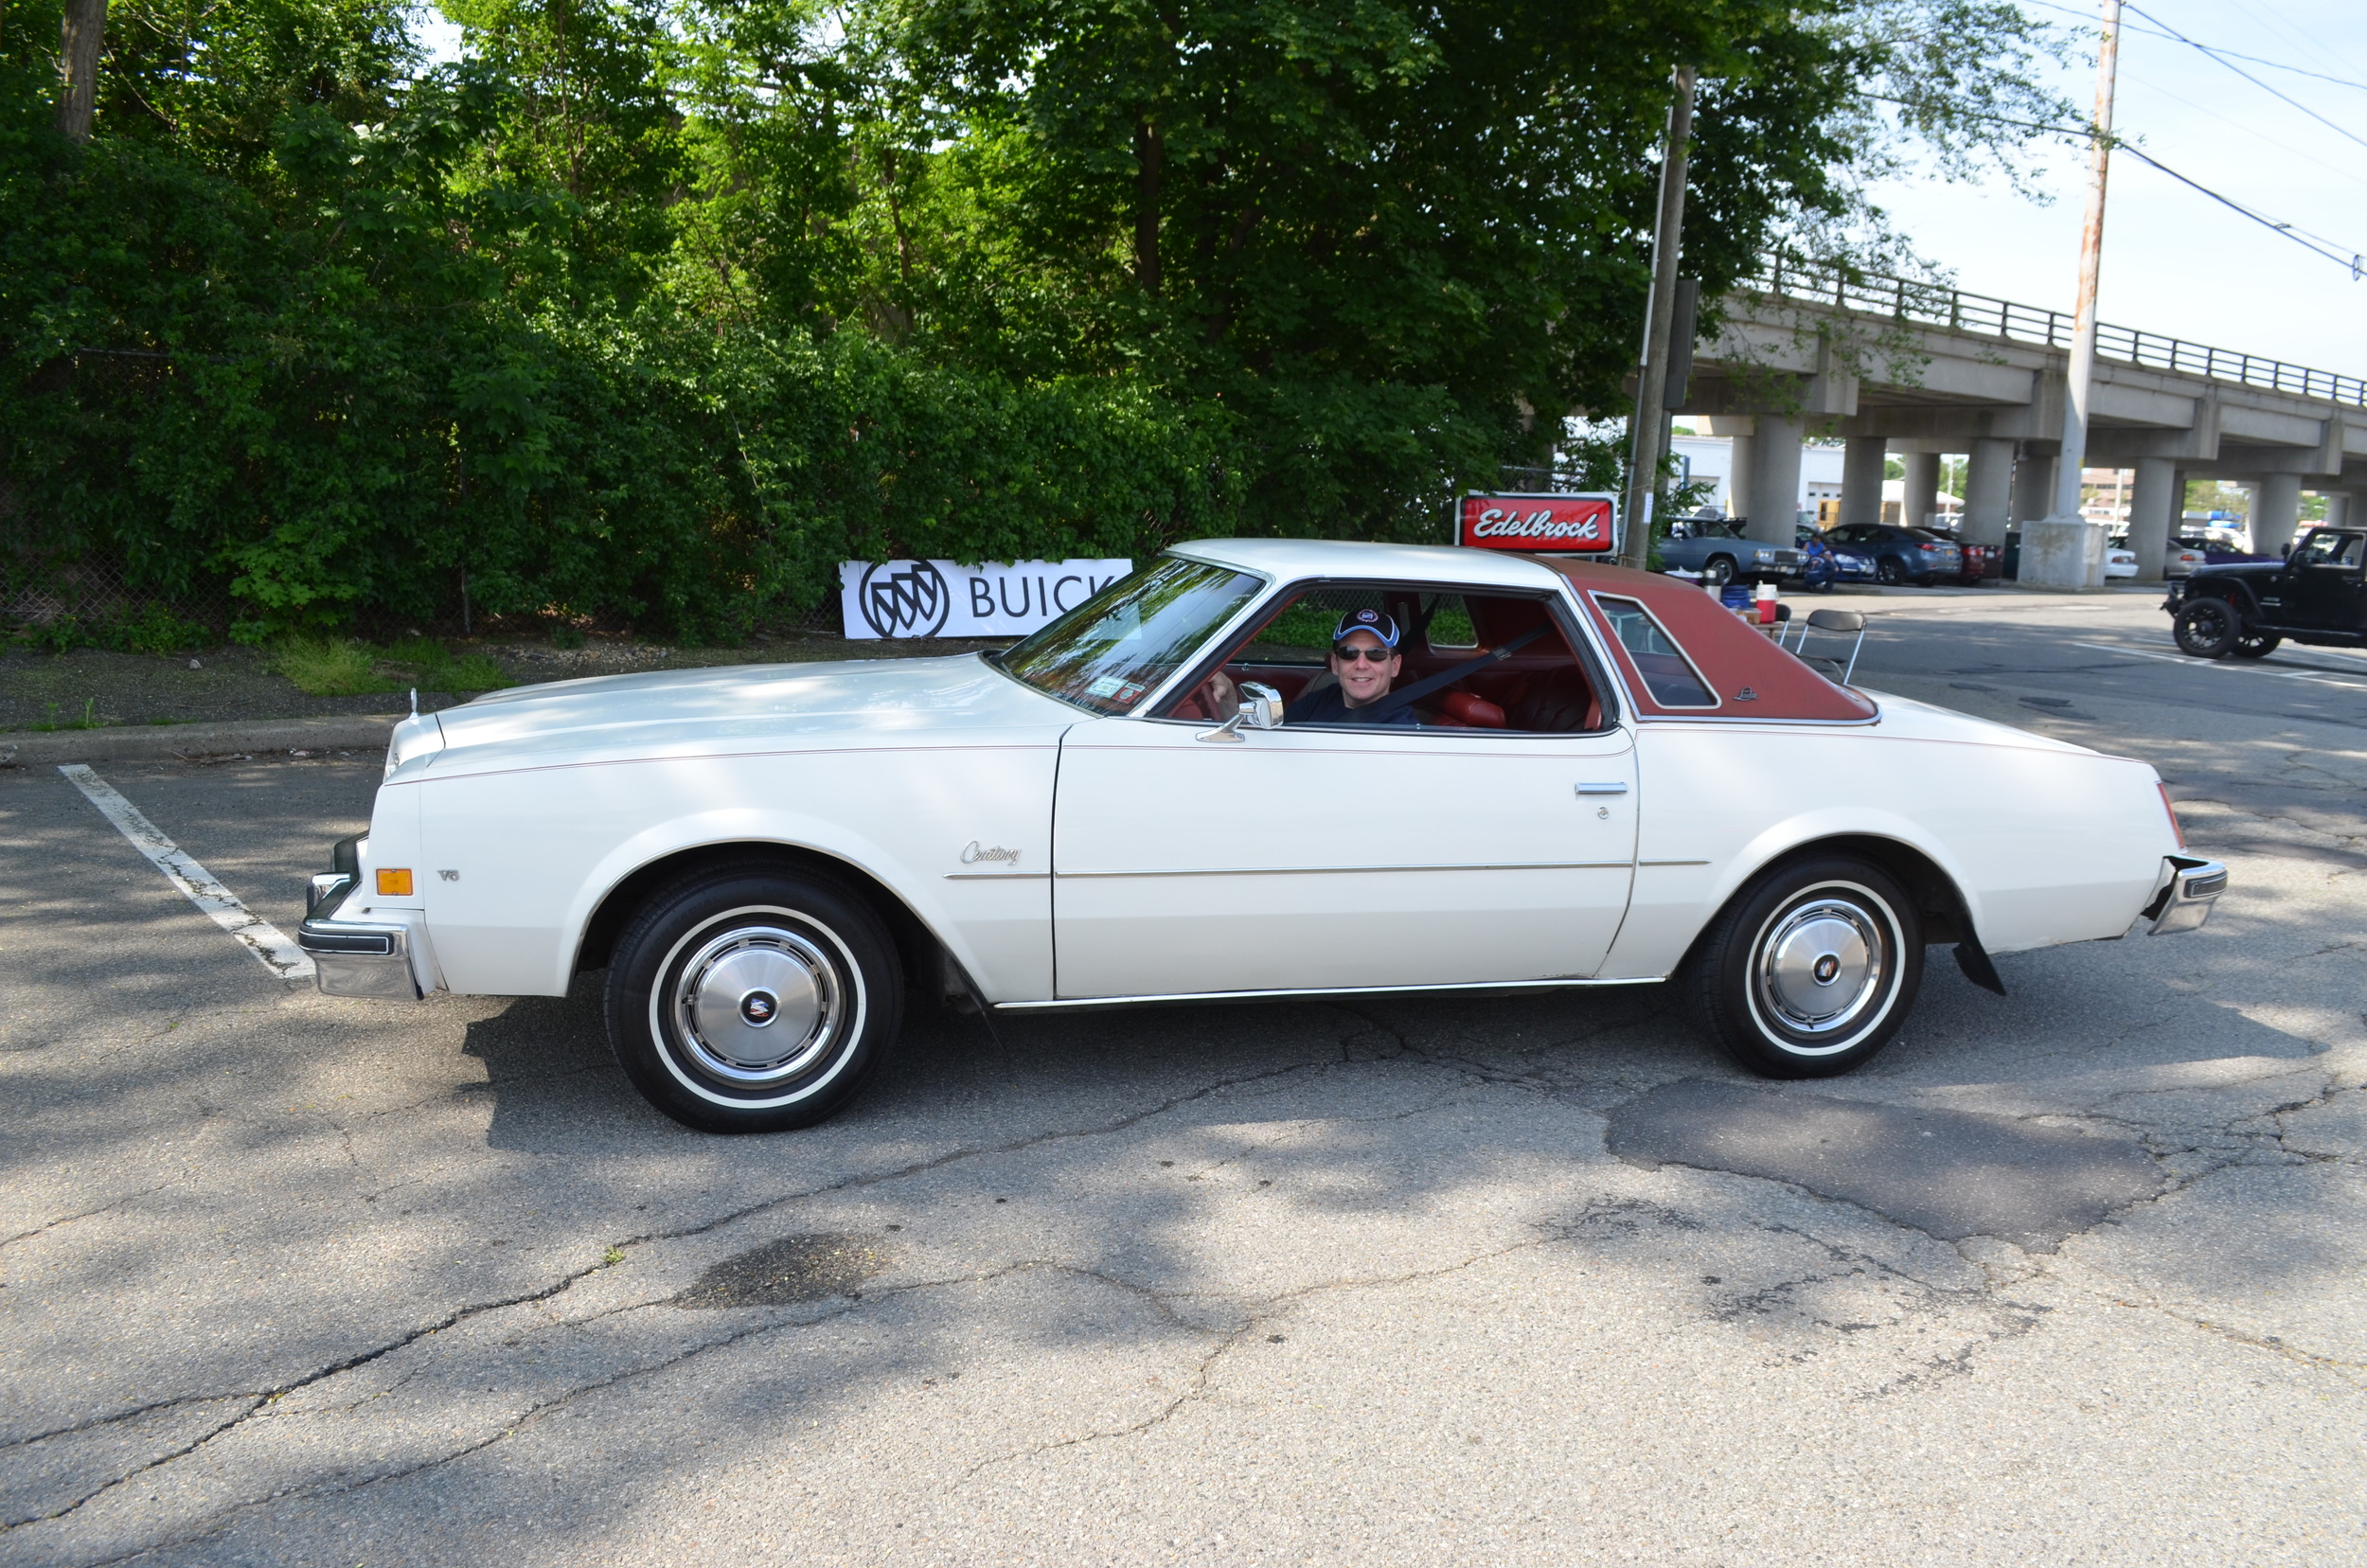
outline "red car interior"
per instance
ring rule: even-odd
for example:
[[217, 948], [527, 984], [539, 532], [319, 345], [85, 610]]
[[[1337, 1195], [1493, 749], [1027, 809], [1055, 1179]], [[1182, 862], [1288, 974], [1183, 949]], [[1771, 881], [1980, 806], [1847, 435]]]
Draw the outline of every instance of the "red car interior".
[[[1423, 725], [1562, 733], [1597, 729], [1602, 724], [1602, 706], [1557, 623], [1504, 659], [1491, 664], [1415, 704], [1416, 716]], [[1430, 643], [1419, 594], [1413, 590], [1391, 590], [1385, 608], [1407, 631], [1399, 650], [1404, 661], [1397, 682], [1399, 687], [1473, 659], [1552, 620], [1544, 601], [1533, 598], [1460, 596], [1478, 636], [1476, 647]], [[1236, 682], [1257, 681], [1278, 689], [1287, 708], [1317, 681], [1331, 678], [1319, 650], [1308, 649], [1304, 663], [1244, 657], [1239, 650], [1221, 667]], [[1204, 683], [1169, 708], [1166, 717], [1205, 721], [1213, 718]], [[1242, 640], [1241, 650], [1253, 650], [1264, 626]], [[1270, 625], [1290, 607], [1285, 603], [1266, 624]]]

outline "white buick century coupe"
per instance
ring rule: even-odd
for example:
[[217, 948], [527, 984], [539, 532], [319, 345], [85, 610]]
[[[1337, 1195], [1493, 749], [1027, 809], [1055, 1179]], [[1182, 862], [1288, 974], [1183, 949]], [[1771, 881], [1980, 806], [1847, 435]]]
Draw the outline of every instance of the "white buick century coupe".
[[340, 845], [300, 933], [325, 990], [341, 995], [563, 994], [578, 971], [605, 970], [606, 1023], [623, 1071], [664, 1112], [699, 1129], [762, 1131], [811, 1124], [847, 1104], [893, 1046], [908, 991], [1006, 1012], [1185, 999], [1677, 983], [1703, 1026], [1748, 1068], [1777, 1077], [1834, 1075], [1866, 1061], [1895, 1033], [1916, 996], [1927, 944], [1949, 944], [1968, 977], [2001, 990], [1990, 954], [2201, 924], [2227, 876], [2191, 855], [2151, 767], [1836, 682], [1682, 582], [1599, 564], [1461, 549], [1239, 539], [1184, 543], [1001, 654], [701, 669], [573, 681], [502, 692], [397, 725], [368, 833]]

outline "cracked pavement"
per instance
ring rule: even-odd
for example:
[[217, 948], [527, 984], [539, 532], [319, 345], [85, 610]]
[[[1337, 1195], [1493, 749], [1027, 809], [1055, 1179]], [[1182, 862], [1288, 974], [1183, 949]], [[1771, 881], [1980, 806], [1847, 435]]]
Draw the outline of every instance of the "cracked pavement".
[[[2230, 861], [2234, 884], [2203, 932], [2002, 957], [2002, 1000], [1934, 962], [1902, 1039], [1850, 1078], [1772, 1086], [1734, 1072], [1649, 992], [1215, 1007], [979, 1022], [923, 1012], [873, 1093], [836, 1123], [780, 1138], [711, 1139], [667, 1123], [624, 1085], [598, 1033], [596, 996], [383, 1006], [285, 987], [187, 904], [52, 771], [0, 769], [0, 1564], [257, 1564], [944, 1562], [2340, 1563], [2367, 1561], [2359, 1474], [2367, 1416], [2367, 661], [2308, 649], [2246, 671], [2174, 663], [2151, 598], [1932, 595], [1873, 599], [1865, 683], [2156, 760], [2199, 848]], [[301, 880], [366, 812], [374, 764], [316, 760], [101, 769], [162, 829], [283, 930], [301, 916]]]

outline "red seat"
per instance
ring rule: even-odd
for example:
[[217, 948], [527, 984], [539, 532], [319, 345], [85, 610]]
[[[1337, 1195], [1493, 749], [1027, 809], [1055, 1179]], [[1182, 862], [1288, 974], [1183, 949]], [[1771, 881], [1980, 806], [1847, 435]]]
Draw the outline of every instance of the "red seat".
[[1442, 714], [1452, 722], [1474, 727], [1504, 728], [1506, 722], [1505, 710], [1494, 703], [1466, 691], [1450, 691], [1440, 700], [1438, 706]]

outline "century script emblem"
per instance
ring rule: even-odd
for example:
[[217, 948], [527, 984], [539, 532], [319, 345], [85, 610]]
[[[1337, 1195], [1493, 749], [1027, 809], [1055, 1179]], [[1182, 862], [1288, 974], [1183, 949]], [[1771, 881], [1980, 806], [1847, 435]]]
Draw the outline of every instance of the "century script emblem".
[[962, 864], [972, 864], [984, 862], [1000, 862], [1016, 865], [1022, 850], [998, 846], [982, 847], [978, 841], [972, 840], [963, 849], [959, 857]]
[[945, 626], [952, 604], [951, 591], [940, 573], [929, 561], [921, 561], [899, 563], [875, 563], [864, 572], [856, 597], [863, 615], [872, 631], [882, 638], [934, 636]]

